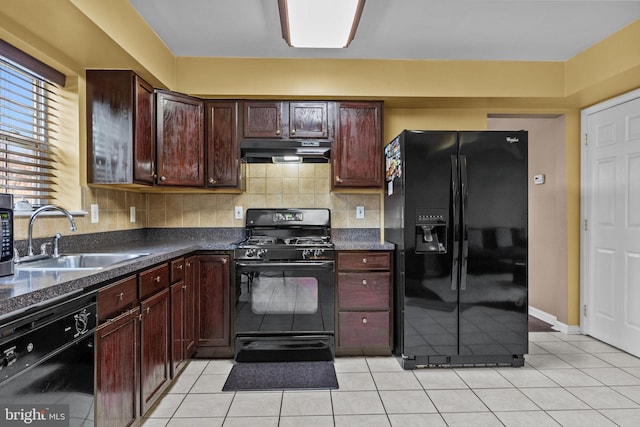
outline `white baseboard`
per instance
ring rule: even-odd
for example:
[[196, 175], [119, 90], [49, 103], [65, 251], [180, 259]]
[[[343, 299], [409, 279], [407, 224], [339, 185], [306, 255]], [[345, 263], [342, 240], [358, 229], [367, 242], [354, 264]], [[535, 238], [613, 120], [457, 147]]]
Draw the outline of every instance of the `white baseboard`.
[[529, 314], [547, 323], [551, 324], [553, 329], [566, 334], [581, 334], [579, 325], [568, 325], [564, 323], [558, 321], [556, 316], [550, 314], [529, 305]]

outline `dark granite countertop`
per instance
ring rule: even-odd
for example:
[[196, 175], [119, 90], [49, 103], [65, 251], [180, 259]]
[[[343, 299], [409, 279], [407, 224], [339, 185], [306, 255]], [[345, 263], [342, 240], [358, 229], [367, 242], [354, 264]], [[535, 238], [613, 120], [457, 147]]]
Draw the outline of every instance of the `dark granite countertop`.
[[[95, 290], [101, 285], [148, 267], [197, 251], [223, 251], [232, 250], [236, 242], [242, 240], [244, 230], [240, 228], [214, 228], [210, 229], [193, 228], [179, 229], [151, 229], [116, 231], [117, 232], [65, 236], [60, 242], [61, 253], [109, 252], [148, 253], [147, 255], [98, 270], [80, 271], [21, 271], [19, 265], [14, 276], [0, 277], [0, 321], [81, 293]], [[334, 230], [333, 239], [337, 250], [393, 250], [393, 244], [380, 241], [377, 231], [359, 230]], [[16, 242], [16, 246], [24, 254], [23, 242]]]

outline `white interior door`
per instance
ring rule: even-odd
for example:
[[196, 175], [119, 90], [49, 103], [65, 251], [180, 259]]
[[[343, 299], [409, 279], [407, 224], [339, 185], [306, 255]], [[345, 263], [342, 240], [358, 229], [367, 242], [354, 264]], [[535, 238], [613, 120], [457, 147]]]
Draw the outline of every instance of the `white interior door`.
[[583, 222], [581, 258], [581, 274], [582, 326], [583, 332], [640, 357], [640, 90], [583, 111], [582, 126], [586, 142], [582, 147], [582, 210]]

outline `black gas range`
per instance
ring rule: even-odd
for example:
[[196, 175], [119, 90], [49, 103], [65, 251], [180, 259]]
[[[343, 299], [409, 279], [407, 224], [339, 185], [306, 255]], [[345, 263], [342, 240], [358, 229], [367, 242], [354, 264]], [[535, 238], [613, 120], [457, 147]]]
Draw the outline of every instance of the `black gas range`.
[[236, 287], [235, 335], [235, 352], [237, 361], [273, 361], [332, 360], [334, 351], [334, 246], [331, 240], [331, 223], [329, 209], [248, 209], [246, 213], [246, 239], [239, 243], [235, 251]]

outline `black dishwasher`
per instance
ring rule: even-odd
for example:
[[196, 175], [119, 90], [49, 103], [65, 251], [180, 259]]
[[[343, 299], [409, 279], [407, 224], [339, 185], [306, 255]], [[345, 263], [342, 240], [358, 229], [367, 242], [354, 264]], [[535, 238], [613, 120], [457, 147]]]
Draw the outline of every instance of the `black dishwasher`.
[[96, 326], [96, 298], [94, 293], [65, 301], [19, 317], [0, 326], [0, 425], [63, 426], [93, 426], [94, 388], [94, 334]]

